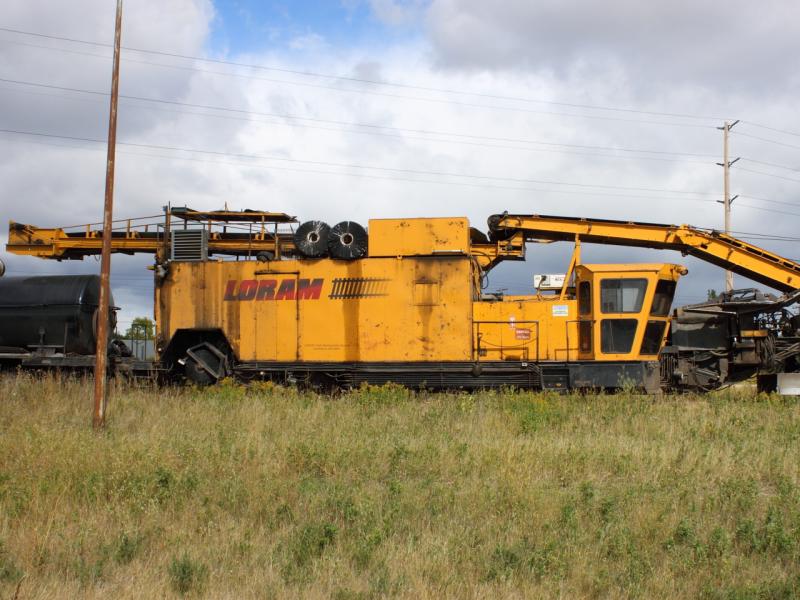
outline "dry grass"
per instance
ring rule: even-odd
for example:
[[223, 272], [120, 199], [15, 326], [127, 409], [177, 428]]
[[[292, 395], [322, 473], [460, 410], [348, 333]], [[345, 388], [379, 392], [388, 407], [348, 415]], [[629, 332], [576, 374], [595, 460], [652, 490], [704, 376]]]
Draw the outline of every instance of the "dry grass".
[[800, 596], [800, 480], [800, 406], [793, 400], [726, 392], [712, 397], [566, 396], [502, 393], [417, 396], [395, 388], [366, 389], [333, 398], [267, 386], [224, 385], [212, 390], [115, 388], [107, 431], [97, 435], [89, 429], [90, 389], [85, 382], [9, 375], [0, 378], [0, 598], [18, 598], [207, 596], [216, 598], [309, 597], [348, 599], [394, 596], [404, 598], [531, 598], [794, 598]]

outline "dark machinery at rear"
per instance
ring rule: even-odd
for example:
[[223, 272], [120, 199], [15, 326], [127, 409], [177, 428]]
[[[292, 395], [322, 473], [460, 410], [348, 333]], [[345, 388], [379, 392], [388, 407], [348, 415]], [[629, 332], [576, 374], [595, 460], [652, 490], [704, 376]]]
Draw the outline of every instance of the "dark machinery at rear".
[[[67, 275], [63, 276], [43, 276], [9, 277], [0, 279], [0, 366], [83, 368], [92, 368], [96, 344], [97, 309], [99, 302], [100, 278], [96, 275]], [[113, 342], [109, 347], [109, 354], [117, 357], [127, 354], [124, 344]], [[116, 308], [112, 308], [109, 326], [114, 327], [116, 319]]]

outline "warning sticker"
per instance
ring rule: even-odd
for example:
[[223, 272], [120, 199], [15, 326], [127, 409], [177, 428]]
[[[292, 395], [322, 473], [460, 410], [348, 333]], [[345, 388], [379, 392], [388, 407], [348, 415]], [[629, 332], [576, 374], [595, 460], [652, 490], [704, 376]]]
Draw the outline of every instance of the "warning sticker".
[[569, 309], [568, 305], [559, 305], [557, 304], [552, 306], [552, 317], [568, 317]]
[[515, 338], [518, 340], [531, 340], [531, 329], [527, 328], [515, 328]]

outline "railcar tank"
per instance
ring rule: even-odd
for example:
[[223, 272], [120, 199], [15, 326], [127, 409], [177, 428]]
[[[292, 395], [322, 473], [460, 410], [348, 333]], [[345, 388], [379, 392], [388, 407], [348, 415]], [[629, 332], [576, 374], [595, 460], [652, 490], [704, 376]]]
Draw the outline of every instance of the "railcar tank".
[[[96, 347], [96, 323], [100, 289], [100, 277], [96, 275], [66, 275], [62, 276], [31, 276], [5, 277], [0, 280], [0, 352], [26, 352], [57, 353], [67, 355], [93, 355]], [[112, 309], [110, 318], [112, 331], [116, 320], [116, 310]], [[110, 306], [115, 306], [111, 297]]]

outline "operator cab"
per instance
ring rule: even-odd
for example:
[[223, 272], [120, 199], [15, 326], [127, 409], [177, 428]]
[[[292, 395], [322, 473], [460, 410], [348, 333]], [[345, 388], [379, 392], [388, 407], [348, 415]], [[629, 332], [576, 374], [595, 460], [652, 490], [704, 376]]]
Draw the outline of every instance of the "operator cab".
[[574, 268], [578, 310], [579, 360], [655, 360], [667, 334], [671, 306], [678, 278], [687, 272], [683, 266], [671, 264], [639, 264], [635, 265], [578, 265]]

